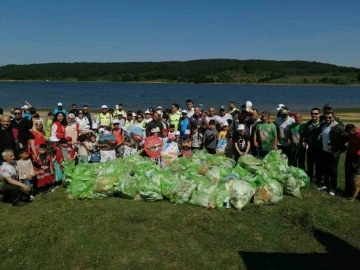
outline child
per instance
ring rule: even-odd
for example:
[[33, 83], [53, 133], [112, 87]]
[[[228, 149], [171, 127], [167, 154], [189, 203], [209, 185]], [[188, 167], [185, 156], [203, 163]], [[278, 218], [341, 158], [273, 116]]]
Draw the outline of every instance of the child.
[[186, 129], [184, 133], [185, 137], [182, 140], [182, 150], [181, 152], [183, 157], [188, 158], [190, 158], [192, 156], [192, 152], [191, 147], [192, 146], [190, 134], [190, 130], [188, 129]]
[[80, 142], [78, 150], [78, 164], [81, 164], [88, 163], [89, 159], [89, 154], [92, 150], [90, 146], [87, 142], [86, 140], [87, 138], [85, 134], [83, 134], [78, 137], [79, 142]]
[[69, 158], [72, 160], [76, 159], [77, 157], [77, 153], [75, 145], [72, 142], [72, 137], [68, 136], [66, 137], [65, 138], [67, 142], [67, 149], [69, 154]]
[[250, 140], [249, 136], [245, 134], [245, 127], [243, 124], [239, 124], [238, 129], [237, 127], [238, 134], [238, 138], [236, 142], [235, 143], [235, 147], [236, 151], [235, 152], [235, 161], [237, 162], [240, 156], [247, 154], [250, 148]]
[[35, 157], [33, 166], [34, 165], [38, 181], [37, 186], [43, 191], [41, 192], [46, 192], [50, 189], [53, 184], [55, 180], [53, 166], [53, 161], [50, 155], [47, 151], [47, 145], [42, 143], [39, 147], [39, 154]]
[[74, 160], [76, 156], [76, 153], [72, 147], [72, 144], [70, 147], [67, 140], [63, 138], [59, 140], [59, 149], [61, 150], [62, 154], [64, 160]]
[[175, 140], [175, 138], [173, 134], [169, 133], [167, 142], [163, 145], [161, 152], [161, 165], [162, 167], [166, 167], [172, 162], [176, 159], [177, 159], [179, 155], [179, 151], [178, 144]]
[[169, 132], [167, 133], [174, 134], [175, 132], [175, 125], [174, 124], [170, 124], [169, 128]]
[[203, 134], [201, 134], [198, 130], [198, 129], [197, 125], [192, 125], [192, 129], [191, 142], [192, 151], [196, 151], [200, 149], [202, 144], [203, 138]]
[[215, 120], [210, 120], [209, 123], [209, 129], [206, 130], [204, 135], [203, 142], [204, 146], [209, 154], [215, 154], [216, 152], [216, 148], [218, 137], [218, 133], [216, 129], [215, 128]]
[[174, 139], [174, 143], [175, 141], [178, 145], [178, 148], [181, 154], [182, 148], [182, 139], [180, 139], [180, 131], [175, 131], [174, 134], [175, 138]]
[[67, 142], [64, 138], [60, 140], [56, 138], [52, 138], [57, 140], [51, 141], [50, 144], [52, 145], [48, 146], [52, 149], [50, 153], [52, 160], [54, 164], [55, 181], [57, 185], [55, 189], [63, 182], [61, 182], [63, 178], [63, 168], [62, 164], [64, 160], [64, 158], [62, 150], [60, 146], [59, 145], [61, 140], [63, 146], [64, 145], [67, 146]]
[[228, 145], [229, 129], [229, 125], [227, 121], [224, 121], [221, 125], [220, 132], [219, 130], [218, 136], [218, 140], [216, 148], [216, 152], [219, 154], [225, 155], [226, 149], [228, 149]]
[[19, 156], [20, 158], [17, 163], [19, 171], [19, 181], [23, 183], [31, 188], [30, 193], [30, 200], [34, 199], [34, 190], [33, 188], [35, 184], [36, 186], [36, 175], [32, 162], [29, 157], [28, 153], [25, 149], [21, 148], [20, 150], [19, 148]]
[[95, 134], [91, 134], [90, 137], [90, 142], [88, 142], [89, 148], [91, 149], [90, 154], [90, 159], [89, 163], [96, 163], [100, 162], [100, 153], [99, 149], [96, 145], [96, 136]]
[[165, 127], [163, 130], [162, 128], [162, 138], [161, 138], [163, 142], [164, 145], [167, 141], [168, 137], [168, 131]]
[[131, 138], [125, 138], [124, 142], [123, 143], [119, 148], [119, 155], [121, 158], [125, 158], [128, 156], [136, 154], [138, 152], [137, 147], [138, 143], [137, 143]]

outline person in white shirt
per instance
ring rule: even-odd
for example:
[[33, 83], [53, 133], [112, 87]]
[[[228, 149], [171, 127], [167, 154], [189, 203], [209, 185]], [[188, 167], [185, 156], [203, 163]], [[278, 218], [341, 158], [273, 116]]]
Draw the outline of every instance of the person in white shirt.
[[189, 119], [193, 116], [194, 112], [193, 101], [191, 99], [187, 99], [189, 100], [186, 100], [187, 112], [187, 116]]
[[215, 120], [216, 124], [220, 124], [220, 125], [226, 121], [228, 120], [232, 120], [234, 118], [230, 115], [232, 114], [227, 113], [225, 108], [223, 107], [221, 107], [219, 111], [219, 115], [215, 116]]
[[84, 115], [82, 110], [79, 110], [76, 118], [75, 119], [79, 126], [79, 131], [82, 132], [90, 129], [90, 123], [89, 119], [85, 116]]
[[285, 107], [280, 110], [280, 116], [276, 119], [274, 123], [277, 128], [278, 142], [278, 149], [282, 150], [290, 160], [290, 145], [288, 135], [288, 129], [291, 124], [295, 123], [295, 120], [288, 115], [289, 113], [288, 109]]

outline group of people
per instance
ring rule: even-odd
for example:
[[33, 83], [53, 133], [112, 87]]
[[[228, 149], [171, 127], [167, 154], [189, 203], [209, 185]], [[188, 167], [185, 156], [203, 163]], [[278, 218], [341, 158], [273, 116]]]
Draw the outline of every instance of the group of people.
[[313, 108], [310, 113], [311, 119], [304, 124], [301, 113], [293, 113], [283, 104], [278, 104], [275, 120], [271, 119], [271, 112], [254, 109], [252, 102], [248, 101], [238, 109], [234, 102], [230, 102], [228, 108], [221, 106], [217, 112], [212, 106], [206, 110], [201, 106], [195, 106], [189, 98], [185, 103], [186, 109], [181, 110], [179, 104], [173, 103], [170, 109], [154, 108], [126, 112], [122, 104], [116, 105], [115, 110], [103, 105], [100, 112], [90, 114], [87, 104], [79, 109], [74, 103], [68, 113], [60, 102], [56, 109], [48, 113], [46, 122], [28, 102], [22, 107], [12, 109], [10, 115], [1, 115], [0, 132], [1, 169], [3, 201], [11, 202], [15, 205], [25, 205], [38, 193], [44, 194], [54, 190], [63, 182], [63, 161], [72, 161], [78, 164], [110, 161], [116, 158], [123, 158], [135, 154], [141, 154], [154, 160], [161, 166], [166, 166], [180, 156], [190, 157], [195, 150], [204, 149], [210, 154], [220, 154], [238, 160], [241, 155], [251, 154], [261, 159], [273, 150], [281, 150], [288, 158], [288, 164], [306, 170], [312, 180], [317, 183], [320, 191], [328, 191], [331, 196], [336, 194], [338, 175], [338, 164], [341, 153], [346, 151], [344, 196], [351, 196], [354, 188], [352, 178], [357, 171], [360, 153], [360, 129], [351, 124], [345, 126], [334, 114], [332, 106], [328, 104], [324, 106], [322, 112], [317, 108]]

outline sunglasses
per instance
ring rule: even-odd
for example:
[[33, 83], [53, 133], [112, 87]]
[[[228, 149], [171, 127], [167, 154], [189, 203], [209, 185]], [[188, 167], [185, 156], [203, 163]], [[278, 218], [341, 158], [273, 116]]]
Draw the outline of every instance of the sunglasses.
[[327, 119], [333, 119], [333, 117], [324, 117]]
[[35, 126], [42, 126], [44, 124], [40, 123], [35, 123]]
[[21, 115], [23, 113], [19, 112], [14, 112], [14, 115]]
[[142, 117], [137, 117], [137, 119], [142, 119]]
[[311, 115], [319, 115], [319, 113], [311, 113]]

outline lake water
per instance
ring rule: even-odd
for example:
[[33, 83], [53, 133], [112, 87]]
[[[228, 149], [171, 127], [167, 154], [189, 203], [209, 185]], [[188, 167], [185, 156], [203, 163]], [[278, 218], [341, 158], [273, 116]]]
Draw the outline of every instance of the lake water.
[[75, 102], [79, 106], [87, 104], [92, 111], [100, 110], [101, 105], [105, 104], [109, 107], [115, 108], [115, 104], [122, 103], [126, 110], [130, 110], [161, 106], [168, 109], [172, 103], [177, 103], [185, 109], [185, 100], [189, 98], [193, 100], [195, 105], [203, 103], [206, 108], [213, 105], [216, 109], [223, 105], [227, 107], [230, 101], [234, 101], [238, 108], [248, 100], [253, 101], [253, 107], [262, 110], [268, 110], [274, 112], [279, 103], [283, 103], [293, 111], [307, 112], [313, 107], [321, 107], [327, 103], [339, 108], [353, 108], [358, 107], [360, 99], [360, 87], [336, 86], [301, 86], [257, 85], [193, 84], [162, 84], [128, 83], [79, 82], [75, 83], [67, 82], [0, 82], [0, 93], [1, 97], [0, 106], [5, 109], [24, 105], [25, 99], [38, 109], [56, 108], [58, 102], [62, 102], [66, 109], [70, 108], [71, 104]]

